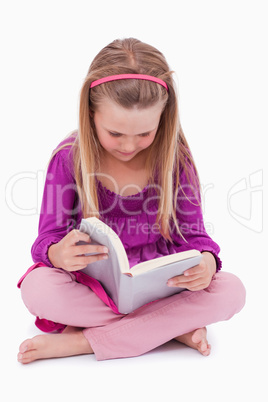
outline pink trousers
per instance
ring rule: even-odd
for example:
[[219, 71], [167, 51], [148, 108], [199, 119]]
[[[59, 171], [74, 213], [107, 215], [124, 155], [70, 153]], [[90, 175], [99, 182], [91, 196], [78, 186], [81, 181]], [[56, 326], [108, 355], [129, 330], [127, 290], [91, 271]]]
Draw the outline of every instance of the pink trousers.
[[242, 283], [235, 275], [224, 272], [218, 272], [213, 278], [210, 286], [206, 289], [195, 292], [186, 291], [157, 301], [144, 306], [127, 315], [116, 314], [88, 287], [78, 282], [73, 274], [56, 268], [40, 267], [30, 272], [25, 278], [21, 285], [22, 298], [29, 311], [35, 316], [66, 325], [84, 328], [83, 333], [93, 349], [97, 360], [137, 356], [147, 352], [167, 342], [173, 338], [216, 322], [229, 319], [243, 308], [245, 301], [245, 289]]

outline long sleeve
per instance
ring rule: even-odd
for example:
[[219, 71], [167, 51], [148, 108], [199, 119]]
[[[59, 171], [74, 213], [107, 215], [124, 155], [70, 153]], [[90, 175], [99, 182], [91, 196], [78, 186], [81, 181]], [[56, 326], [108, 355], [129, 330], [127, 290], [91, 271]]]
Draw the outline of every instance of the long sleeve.
[[220, 251], [220, 247], [207, 233], [204, 224], [203, 216], [202, 212], [200, 192], [196, 190], [195, 186], [191, 185], [188, 181], [184, 170], [181, 170], [180, 177], [180, 186], [177, 198], [177, 212], [176, 210], [177, 220], [182, 236], [183, 234], [184, 240], [180, 235], [175, 232], [172, 238], [184, 249], [196, 249], [201, 252], [206, 251], [210, 252], [215, 256], [217, 267], [217, 271], [221, 269], [222, 263], [218, 255]]
[[81, 212], [79, 206], [76, 185], [72, 172], [70, 160], [70, 147], [66, 147], [57, 152], [49, 164], [46, 176], [39, 222], [38, 236], [35, 241], [31, 249], [33, 262], [42, 262], [51, 267], [52, 265], [48, 258], [48, 250], [49, 246], [60, 241], [64, 236], [78, 224], [81, 219]]

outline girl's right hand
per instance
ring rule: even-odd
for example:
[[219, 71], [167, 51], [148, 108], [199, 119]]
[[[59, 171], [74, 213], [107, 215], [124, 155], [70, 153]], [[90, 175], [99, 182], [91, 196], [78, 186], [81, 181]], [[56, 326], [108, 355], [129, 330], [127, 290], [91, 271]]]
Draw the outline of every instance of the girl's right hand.
[[[108, 258], [108, 251], [107, 247], [100, 245], [90, 245], [91, 240], [88, 234], [80, 232], [81, 231], [75, 229], [70, 232], [61, 240], [57, 243], [50, 246], [48, 250], [48, 257], [53, 266], [57, 268], [61, 268], [67, 271], [75, 271], [80, 270], [84, 268], [89, 264], [96, 261]], [[77, 244], [80, 240], [88, 244], [78, 245]], [[88, 253], [98, 253], [95, 255], [86, 256], [87, 252]]]

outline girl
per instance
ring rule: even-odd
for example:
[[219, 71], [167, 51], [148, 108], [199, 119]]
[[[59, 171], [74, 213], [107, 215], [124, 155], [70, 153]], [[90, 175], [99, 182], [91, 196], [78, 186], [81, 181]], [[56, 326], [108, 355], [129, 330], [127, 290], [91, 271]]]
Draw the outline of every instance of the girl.
[[[36, 325], [42, 330], [53, 334], [40, 335], [22, 342], [17, 359], [23, 364], [38, 359], [94, 353], [97, 360], [135, 356], [142, 354], [172, 339], [179, 341], [197, 350], [206, 357], [211, 351], [206, 336], [206, 325], [222, 320], [227, 320], [242, 309], [245, 299], [245, 290], [240, 280], [234, 275], [220, 271], [219, 246], [206, 234], [201, 213], [199, 180], [194, 162], [179, 121], [178, 106], [172, 74], [164, 57], [157, 49], [132, 38], [123, 40], [116, 40], [102, 50], [93, 61], [81, 91], [78, 133], [73, 133], [56, 148], [48, 167], [39, 224], [39, 234], [32, 248], [34, 264], [21, 279], [18, 285], [21, 289], [23, 301], [31, 313], [36, 316]], [[79, 232], [78, 227], [82, 217], [97, 216], [116, 231], [124, 244], [131, 266], [139, 262], [188, 249], [198, 249], [203, 255], [201, 263], [181, 275], [170, 279], [166, 285], [184, 287], [186, 291], [148, 304], [127, 315], [119, 314], [116, 307], [99, 282], [80, 272], [88, 263], [108, 257], [109, 250], [100, 245], [93, 245], [88, 235]], [[85, 255], [94, 252], [94, 257]], [[87, 243], [78, 245], [79, 240]]]

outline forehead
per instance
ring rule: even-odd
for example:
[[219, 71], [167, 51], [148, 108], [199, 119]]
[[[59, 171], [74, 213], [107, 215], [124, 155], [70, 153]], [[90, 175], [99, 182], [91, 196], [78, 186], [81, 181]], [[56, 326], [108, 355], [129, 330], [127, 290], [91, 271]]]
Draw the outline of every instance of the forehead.
[[153, 130], [158, 127], [159, 122], [163, 108], [163, 104], [164, 103], [160, 102], [150, 107], [140, 109], [136, 107], [129, 109], [124, 108], [111, 101], [105, 100], [99, 106], [95, 114], [95, 118], [100, 125], [104, 128], [108, 130], [131, 135], [132, 134], [138, 134], [148, 132]]

